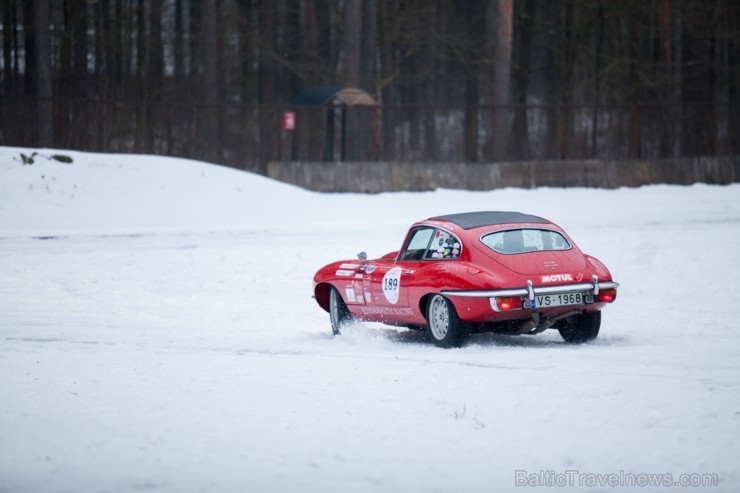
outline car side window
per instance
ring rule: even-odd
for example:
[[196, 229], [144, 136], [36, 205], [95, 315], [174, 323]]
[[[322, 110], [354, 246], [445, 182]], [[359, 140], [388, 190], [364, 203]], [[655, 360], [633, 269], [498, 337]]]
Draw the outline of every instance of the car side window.
[[399, 257], [400, 260], [422, 260], [434, 233], [435, 229], [430, 227], [421, 227], [414, 230], [406, 247]]
[[434, 234], [431, 244], [424, 259], [434, 260], [439, 259], [458, 259], [462, 251], [462, 244], [456, 236], [448, 232], [437, 229]]

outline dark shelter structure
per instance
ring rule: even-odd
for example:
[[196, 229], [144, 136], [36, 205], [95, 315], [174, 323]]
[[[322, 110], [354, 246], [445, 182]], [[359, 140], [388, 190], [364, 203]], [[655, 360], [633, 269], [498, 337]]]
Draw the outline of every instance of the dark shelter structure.
[[[343, 88], [339, 86], [318, 86], [305, 89], [291, 101], [293, 105], [300, 106], [326, 107], [325, 117], [322, 127], [323, 143], [322, 160], [327, 161], [338, 160], [343, 161], [347, 160], [348, 133], [353, 136], [358, 132], [364, 132], [362, 121], [351, 121], [348, 117], [348, 108], [363, 107], [377, 107], [377, 103], [371, 95], [361, 89], [353, 88]], [[372, 111], [371, 128], [373, 135], [373, 147], [378, 148], [378, 135], [377, 112]], [[336, 153], [335, 143], [337, 131], [339, 135], [340, 144], [338, 157]], [[337, 128], [337, 119], [340, 123]]]

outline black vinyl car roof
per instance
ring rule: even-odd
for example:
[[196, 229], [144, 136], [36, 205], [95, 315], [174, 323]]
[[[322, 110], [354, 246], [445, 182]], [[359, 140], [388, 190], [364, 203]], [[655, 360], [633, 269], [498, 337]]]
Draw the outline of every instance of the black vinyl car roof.
[[517, 223], [549, 223], [549, 221], [537, 216], [517, 212], [495, 211], [481, 211], [479, 212], [471, 212], [446, 215], [429, 218], [429, 220], [444, 221], [450, 222], [466, 230], [484, 226]]

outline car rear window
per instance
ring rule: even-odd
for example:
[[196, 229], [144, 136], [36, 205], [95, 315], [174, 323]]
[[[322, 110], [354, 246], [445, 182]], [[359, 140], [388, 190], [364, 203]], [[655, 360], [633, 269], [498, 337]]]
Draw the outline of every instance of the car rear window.
[[518, 229], [499, 231], [485, 235], [481, 238], [481, 242], [495, 251], [504, 254], [515, 254], [538, 251], [550, 251], [567, 250], [572, 248], [567, 239], [561, 234], [555, 231], [543, 229]]

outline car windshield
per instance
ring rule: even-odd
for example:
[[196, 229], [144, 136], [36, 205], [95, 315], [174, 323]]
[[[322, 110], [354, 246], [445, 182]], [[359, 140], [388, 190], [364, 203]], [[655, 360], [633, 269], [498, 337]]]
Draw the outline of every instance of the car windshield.
[[499, 253], [506, 254], [515, 254], [539, 251], [552, 251], [567, 250], [572, 247], [565, 237], [556, 231], [541, 229], [515, 229], [495, 232], [485, 235], [481, 238], [482, 243]]

